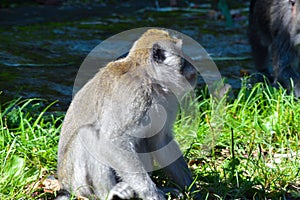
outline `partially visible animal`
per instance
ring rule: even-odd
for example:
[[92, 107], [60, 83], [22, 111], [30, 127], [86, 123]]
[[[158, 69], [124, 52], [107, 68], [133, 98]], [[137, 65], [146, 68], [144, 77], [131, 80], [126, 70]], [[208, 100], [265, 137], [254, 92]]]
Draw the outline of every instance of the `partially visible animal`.
[[[263, 73], [272, 81], [281, 83], [284, 87], [290, 91], [293, 89], [295, 96], [300, 97], [300, 91], [299, 57], [300, 33], [300, 1], [296, 0], [251, 0], [250, 6], [249, 25], [249, 37], [255, 65], [259, 72]], [[272, 59], [271, 65], [268, 60]]]

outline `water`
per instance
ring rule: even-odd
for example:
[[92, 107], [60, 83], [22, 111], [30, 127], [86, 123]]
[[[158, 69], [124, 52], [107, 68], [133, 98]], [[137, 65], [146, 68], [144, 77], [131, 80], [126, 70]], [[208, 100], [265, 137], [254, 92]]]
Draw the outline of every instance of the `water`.
[[[205, 3], [194, 9], [183, 8], [179, 10], [166, 9], [156, 10], [151, 3], [142, 2], [135, 5], [129, 5], [125, 3], [118, 5], [83, 5], [43, 6], [25, 7], [0, 10], [0, 92], [0, 101], [5, 102], [18, 97], [31, 98], [35, 97], [45, 99], [51, 102], [57, 99], [56, 110], [66, 110], [72, 98], [73, 86], [77, 72], [81, 64], [90, 51], [107, 38], [123, 31], [140, 27], [162, 27], [179, 31], [199, 42], [214, 60], [222, 75], [233, 88], [239, 88], [241, 75], [240, 71], [245, 70], [250, 72], [254, 71], [252, 62], [250, 58], [250, 49], [247, 38], [247, 3], [241, 3], [234, 20], [234, 27], [228, 28], [224, 20], [208, 18], [209, 9]], [[87, 75], [87, 80], [97, 70], [93, 69]], [[115, 45], [116, 49], [125, 43], [120, 40], [120, 45]], [[114, 52], [113, 48], [107, 51], [108, 54]], [[108, 12], [110, 8], [114, 12]]]

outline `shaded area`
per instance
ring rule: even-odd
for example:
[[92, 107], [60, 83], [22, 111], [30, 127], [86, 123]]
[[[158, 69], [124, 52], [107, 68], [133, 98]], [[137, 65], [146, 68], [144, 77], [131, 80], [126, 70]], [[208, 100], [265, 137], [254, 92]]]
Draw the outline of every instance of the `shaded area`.
[[249, 58], [250, 50], [246, 36], [247, 18], [247, 3], [240, 4], [240, 8], [235, 11], [234, 26], [228, 29], [224, 20], [216, 13], [212, 14], [210, 1], [206, 1], [202, 4], [184, 5], [174, 8], [163, 6], [169, 6], [168, 1], [163, 1], [160, 5], [160, 9], [156, 8], [155, 1], [144, 2], [132, 1], [124, 1], [116, 3], [80, 4], [65, 4], [54, 6], [41, 5], [37, 6], [25, 6], [14, 8], [6, 8], [0, 9], [0, 79], [1, 103], [20, 96], [26, 98], [37, 97], [52, 101], [57, 100], [56, 109], [65, 110], [70, 102], [72, 93], [73, 83], [80, 65], [89, 52], [102, 41], [115, 34], [129, 29], [152, 26], [173, 29], [188, 35], [200, 43], [215, 60], [222, 74], [234, 88], [240, 88], [240, 70], [245, 69], [252, 72], [252, 64]]

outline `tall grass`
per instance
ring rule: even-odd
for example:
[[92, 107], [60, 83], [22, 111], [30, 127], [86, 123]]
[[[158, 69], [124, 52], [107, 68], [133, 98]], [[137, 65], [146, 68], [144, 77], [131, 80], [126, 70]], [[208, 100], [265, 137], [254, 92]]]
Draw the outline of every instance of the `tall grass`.
[[[226, 100], [227, 96], [220, 100], [215, 100], [211, 97], [207, 97], [207, 93], [202, 93], [199, 97], [203, 101], [197, 101], [195, 108], [198, 108], [198, 113], [190, 119], [185, 112], [181, 115], [188, 117], [179, 117], [175, 127], [176, 137], [186, 150], [191, 167], [197, 177], [198, 185], [205, 197], [209, 199], [300, 199], [300, 103], [300, 102], [291, 95], [287, 95], [284, 89], [278, 89], [262, 84], [257, 84], [252, 88], [248, 90], [245, 84], [239, 92], [236, 98], [232, 100]], [[194, 133], [194, 137], [190, 137], [191, 133]]]
[[18, 99], [0, 107], [0, 160], [2, 161], [0, 164], [0, 199], [16, 199], [47, 198], [46, 194], [40, 192], [42, 189], [39, 181], [55, 173], [56, 169], [57, 146], [58, 142], [60, 126], [62, 118], [49, 113], [45, 114], [51, 105], [45, 106], [43, 101], [38, 99], [22, 100]]
[[[196, 179], [195, 183], [205, 199], [300, 199], [300, 193], [300, 102], [291, 95], [286, 94], [285, 90], [272, 88], [264, 84], [258, 84], [249, 89], [244, 85], [235, 98], [230, 100], [226, 97], [220, 100], [216, 100], [208, 94], [207, 90], [202, 90], [195, 101], [189, 102], [188, 111], [182, 110], [178, 117], [174, 129], [177, 140], [180, 144]], [[23, 100], [19, 99], [0, 106], [0, 162], [0, 199], [53, 199], [55, 195], [47, 192], [42, 186], [42, 181], [50, 175], [55, 175], [56, 171], [57, 148], [63, 115], [47, 111], [51, 105], [45, 106], [45, 102], [37, 99]], [[190, 194], [186, 194], [185, 199], [189, 198]], [[162, 182], [166, 181], [158, 178]]]

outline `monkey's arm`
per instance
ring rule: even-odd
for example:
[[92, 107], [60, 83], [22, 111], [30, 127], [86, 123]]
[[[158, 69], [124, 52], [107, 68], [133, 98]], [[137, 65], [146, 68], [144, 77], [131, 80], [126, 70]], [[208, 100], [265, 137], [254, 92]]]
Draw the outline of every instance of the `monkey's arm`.
[[[163, 169], [166, 173], [176, 185], [180, 187], [181, 190], [187, 189], [192, 183], [193, 181], [191, 172], [188, 167], [185, 161], [178, 145], [171, 135], [171, 133], [164, 135], [160, 135], [160, 137], [156, 138], [154, 147], [158, 150], [154, 151], [154, 155], [157, 160], [161, 166], [167, 166]], [[194, 192], [196, 192], [196, 188], [194, 184], [191, 188], [190, 192], [192, 192], [193, 200], [194, 199], [197, 200], [204, 199], [204, 197], [202, 197], [200, 193], [193, 193]]]
[[153, 141], [152, 141], [155, 149], [154, 154], [155, 158], [162, 167], [166, 167], [164, 169], [168, 176], [173, 180], [176, 185], [180, 187], [180, 189], [184, 189], [189, 186], [192, 182], [192, 175], [183, 157], [179, 147], [175, 140], [172, 138], [171, 134], [164, 134], [156, 138], [155, 142]]
[[[283, 38], [280, 37], [285, 37], [280, 35], [276, 37], [275, 43], [272, 48], [273, 48], [273, 66], [274, 64], [275, 77], [277, 77], [277, 81], [278, 81], [286, 88], [290, 91], [294, 89], [294, 93], [296, 97], [300, 97], [300, 77], [298, 72], [299, 68], [299, 61], [295, 63], [295, 58], [299, 57], [298, 56], [296, 51], [290, 46], [291, 44], [281, 39]], [[293, 81], [294, 87], [293, 89], [292, 86], [291, 81]], [[284, 33], [286, 32], [282, 33], [280, 34], [286, 34]]]
[[[150, 197], [154, 200], [163, 200], [165, 199], [162, 194], [160, 194], [147, 172], [144, 168], [142, 163], [135, 150], [133, 141], [130, 140], [130, 135], [123, 133], [121, 136], [119, 133], [117, 138], [106, 137], [98, 136], [99, 132], [96, 130], [91, 130], [90, 126], [89, 128], [83, 127], [79, 132], [79, 136], [87, 151], [90, 152], [95, 160], [113, 168], [121, 180], [120, 181], [127, 183], [141, 198], [146, 199]], [[117, 134], [109, 133], [106, 134], [112, 136]], [[90, 133], [91, 137], [88, 137], [85, 135]]]
[[251, 0], [250, 6], [249, 19], [249, 27], [248, 31], [249, 41], [251, 46], [253, 59], [256, 67], [259, 72], [267, 76], [268, 79], [273, 80], [273, 70], [269, 64], [269, 47], [272, 42], [272, 37], [270, 27], [270, 18], [268, 14], [269, 12], [268, 10], [270, 5], [266, 6], [264, 1], [255, 0]]
[[[297, 72], [295, 72], [293, 68], [290, 66], [284, 68], [279, 70], [280, 71], [279, 74], [278, 80], [283, 86], [283, 87], [287, 88], [289, 92], [292, 92], [292, 89], [295, 96], [295, 97], [299, 98], [300, 96], [300, 77]], [[292, 82], [293, 80], [293, 84]]]

